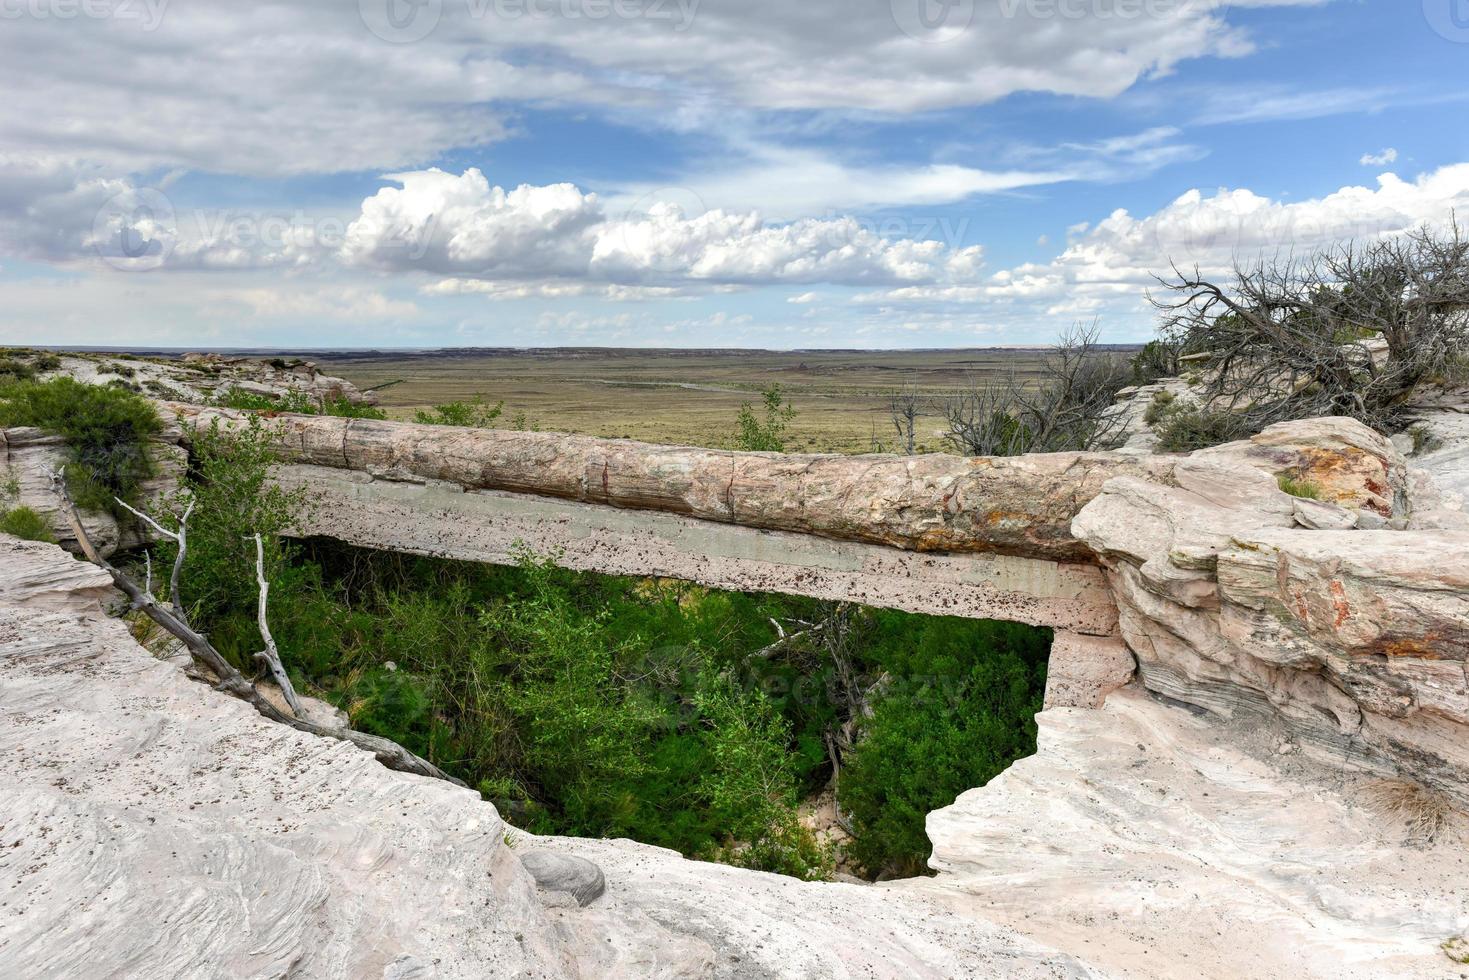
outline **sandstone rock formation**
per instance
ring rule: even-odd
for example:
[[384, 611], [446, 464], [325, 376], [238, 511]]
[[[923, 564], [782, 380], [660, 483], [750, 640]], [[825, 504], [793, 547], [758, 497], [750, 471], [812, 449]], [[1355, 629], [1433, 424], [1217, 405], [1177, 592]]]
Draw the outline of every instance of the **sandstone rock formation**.
[[[0, 482], [8, 482], [10, 491], [4, 501], [4, 507], [28, 506], [46, 519], [56, 540], [75, 549], [76, 544], [69, 522], [62, 515], [51, 485], [50, 474], [67, 464], [68, 455], [62, 439], [34, 428], [18, 427], [0, 430], [0, 449], [4, 462]], [[180, 431], [174, 426], [167, 428], [151, 441], [148, 451], [156, 466], [156, 474], [140, 487], [139, 496], [146, 504], [176, 489], [185, 464], [185, 452], [178, 444]], [[146, 528], [131, 520], [120, 521], [109, 512], [87, 511], [82, 518], [88, 534], [103, 555], [109, 555], [118, 549], [135, 546], [147, 540]]]
[[[1409, 848], [1395, 815], [1372, 804], [1381, 785], [1445, 812], [1469, 805], [1469, 542], [1456, 414], [1443, 407], [1432, 438], [1386, 440], [1349, 419], [1306, 419], [1188, 457], [1095, 453], [993, 459], [753, 455], [561, 436], [281, 415], [272, 419], [283, 479], [316, 479], [354, 519], [312, 526], [367, 545], [358, 528], [429, 500], [429, 529], [503, 561], [510, 540], [572, 548], [575, 567], [678, 575], [736, 586], [910, 604], [932, 591], [938, 612], [1022, 617], [1057, 627], [1038, 754], [930, 817], [936, 879], [885, 886], [815, 885], [695, 862], [632, 842], [541, 839], [511, 831], [471, 793], [387, 772], [350, 747], [282, 730], [152, 658], [98, 611], [107, 582], [51, 547], [0, 541], [0, 739], [19, 786], [0, 806], [0, 827], [47, 828], [0, 842], [0, 886], [19, 915], [0, 921], [0, 975], [64, 972], [91, 956], [127, 972], [162, 962], [166, 972], [327, 975], [476, 975], [488, 968], [537, 976], [1443, 976], [1453, 966], [1439, 948], [1469, 934], [1464, 850], [1452, 832]], [[4, 442], [25, 492], [45, 508], [38, 475], [62, 450], [36, 432], [11, 429]], [[183, 426], [240, 424], [240, 413], [170, 404]], [[176, 470], [179, 450], [165, 439], [159, 450]]]
[[[472, 791], [389, 771], [348, 745], [287, 730], [152, 657], [98, 607], [98, 577], [53, 546], [0, 542], [0, 745], [11, 778], [0, 804], [0, 976], [132, 975], [136, 976], [928, 978], [985, 977], [1442, 977], [1451, 965], [1439, 947], [1469, 929], [1469, 906], [1458, 887], [1469, 873], [1463, 848], [1448, 838], [1424, 851], [1401, 846], [1401, 828], [1367, 808], [1363, 779], [1295, 753], [1287, 730], [1252, 717], [1225, 722], [1155, 701], [1135, 686], [1113, 693], [1102, 710], [1052, 709], [1041, 714], [1039, 753], [929, 819], [939, 877], [874, 886], [810, 883], [694, 861], [633, 842], [538, 838], [509, 829]], [[603, 894], [538, 890], [527, 866], [543, 862], [542, 877], [576, 887], [602, 876]]]
[[[385, 770], [365, 751], [281, 727], [145, 652], [96, 602], [97, 577], [56, 547], [0, 540], [0, 746], [8, 779], [0, 804], [0, 976], [319, 977], [536, 977], [540, 978], [707, 977], [1084, 977], [1093, 975], [1079, 960], [976, 916], [947, 911], [922, 896], [898, 896], [861, 886], [811, 883], [684, 860], [676, 853], [629, 843], [542, 839], [508, 830], [492, 806], [467, 789]], [[606, 871], [606, 893], [586, 905], [544, 899], [519, 855], [522, 848], [596, 863]]]
[[373, 404], [377, 399], [372, 392], [361, 392], [348, 380], [323, 374], [314, 363], [296, 358], [264, 359], [213, 354], [186, 354], [179, 358], [146, 358], [87, 353], [61, 353], [59, 366], [42, 374], [42, 378], [65, 375], [90, 384], [124, 384], [152, 397], [206, 405], [232, 388], [273, 400], [296, 396], [314, 404], [339, 399], [358, 404]]
[[1301, 467], [1340, 501], [1409, 525], [1412, 500], [1406, 462], [1386, 440], [1368, 440], [1347, 420], [1314, 420], [1273, 427], [1256, 440], [1195, 454], [1175, 467], [1173, 488], [1119, 477], [1080, 512], [1072, 528], [1107, 564], [1123, 637], [1137, 659], [1141, 678], [1150, 690], [1228, 717], [1249, 714], [1284, 719], [1307, 747], [1354, 765], [1401, 773], [1469, 801], [1469, 673], [1469, 531], [1309, 530], [1299, 526], [1295, 500], [1277, 489], [1272, 473]]
[[1430, 846], [1404, 846], [1405, 827], [1373, 805], [1380, 784], [1335, 765], [1317, 763], [1298, 750], [1290, 735], [1265, 717], [1198, 715], [1161, 703], [1132, 686], [1110, 696], [1102, 710], [1054, 709], [1038, 715], [1038, 752], [927, 819], [938, 877], [889, 886], [900, 892], [919, 891], [1083, 954], [1102, 975], [1137, 978], [1447, 978], [1461, 975], [1439, 946], [1469, 928], [1468, 863], [1462, 837], [1450, 832]]

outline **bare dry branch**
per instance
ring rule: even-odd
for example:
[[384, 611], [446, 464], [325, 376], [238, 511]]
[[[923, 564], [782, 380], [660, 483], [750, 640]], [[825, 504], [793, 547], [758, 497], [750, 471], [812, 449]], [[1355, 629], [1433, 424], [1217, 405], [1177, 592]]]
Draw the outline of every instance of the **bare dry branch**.
[[922, 401], [916, 386], [909, 386], [889, 393], [890, 418], [907, 455], [915, 455], [916, 422], [922, 413]]
[[84, 527], [80, 515], [65, 485], [64, 471], [51, 473], [52, 487], [59, 499], [75, 536], [86, 557], [110, 575], [114, 583], [131, 601], [133, 606], [182, 642], [195, 660], [218, 678], [215, 688], [250, 703], [262, 716], [303, 732], [349, 742], [371, 753], [387, 768], [448, 781], [460, 786], [464, 784], [427, 761], [409, 752], [390, 740], [347, 729], [329, 728], [302, 718], [288, 716], [273, 705], [200, 634], [169, 609], [162, 606], [128, 576], [101, 558]]
[[970, 455], [1003, 456], [1109, 447], [1122, 423], [1122, 416], [1109, 411], [1118, 391], [1128, 383], [1132, 374], [1126, 362], [1097, 350], [1099, 329], [1095, 323], [1089, 326], [1076, 326], [1062, 335], [1045, 362], [1041, 378], [1030, 384], [1013, 373], [1008, 378], [977, 380], [966, 389], [952, 394], [943, 405], [948, 428], [945, 438], [957, 451]]
[[1196, 269], [1161, 281], [1175, 296], [1152, 300], [1163, 316], [1164, 335], [1190, 351], [1208, 351], [1210, 372], [1203, 399], [1215, 409], [1235, 412], [1256, 428], [1284, 419], [1343, 414], [1387, 432], [1401, 424], [1406, 400], [1422, 382], [1449, 373], [1469, 343], [1469, 242], [1453, 222], [1444, 232], [1425, 228], [1400, 236], [1323, 250], [1302, 258], [1286, 255], [1235, 265], [1227, 283], [1212, 282]]
[[291, 711], [298, 718], [304, 716], [304, 711], [283, 664], [268, 624], [268, 607], [269, 583], [264, 570], [264, 551], [262, 536], [256, 532], [254, 538], [256, 549], [256, 577], [258, 589], [258, 600], [257, 613], [258, 625], [265, 647], [263, 651], [257, 652], [254, 656], [265, 663]]
[[175, 614], [182, 621], [187, 622], [187, 618], [181, 598], [181, 574], [187, 551], [187, 525], [196, 503], [191, 499], [179, 521], [178, 531], [170, 531], [148, 515], [130, 505], [118, 497], [113, 498], [118, 504], [145, 522], [166, 539], [175, 542], [177, 551], [170, 578], [170, 600]]

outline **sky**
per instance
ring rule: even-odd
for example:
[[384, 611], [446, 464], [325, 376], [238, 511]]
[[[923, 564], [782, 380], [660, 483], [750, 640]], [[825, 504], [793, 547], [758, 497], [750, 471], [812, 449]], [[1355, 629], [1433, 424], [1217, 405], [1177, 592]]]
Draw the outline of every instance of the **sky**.
[[1047, 343], [1074, 322], [1096, 322], [1109, 343], [1148, 340], [1158, 319], [1149, 301], [1173, 263], [1223, 276], [1232, 265], [1469, 218], [1469, 0], [318, 0], [309, 4], [219, 0], [0, 0], [0, 344], [280, 348], [594, 345], [598, 347], [928, 348]]

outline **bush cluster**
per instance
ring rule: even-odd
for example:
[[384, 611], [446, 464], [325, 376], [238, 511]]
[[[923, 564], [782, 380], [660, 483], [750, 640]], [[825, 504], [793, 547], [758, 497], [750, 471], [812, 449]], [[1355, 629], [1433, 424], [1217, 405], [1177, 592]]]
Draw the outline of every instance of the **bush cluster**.
[[354, 402], [344, 397], [325, 399], [319, 403], [311, 400], [304, 392], [291, 390], [278, 397], [274, 397], [249, 391], [236, 387], [231, 387], [216, 394], [211, 403], [216, 406], [244, 411], [314, 415], [381, 420], [388, 418], [386, 412], [371, 405]]
[[71, 459], [67, 466], [68, 484], [78, 505], [86, 509], [116, 510], [114, 498], [134, 499], [145, 480], [155, 474], [155, 465], [148, 451], [148, 440], [162, 430], [162, 422], [148, 398], [118, 387], [89, 385], [64, 376], [45, 381], [20, 379], [0, 384], [0, 427], [33, 426], [64, 437]]
[[34, 509], [27, 506], [17, 506], [0, 513], [0, 532], [25, 540], [53, 543], [56, 541], [48, 521]]

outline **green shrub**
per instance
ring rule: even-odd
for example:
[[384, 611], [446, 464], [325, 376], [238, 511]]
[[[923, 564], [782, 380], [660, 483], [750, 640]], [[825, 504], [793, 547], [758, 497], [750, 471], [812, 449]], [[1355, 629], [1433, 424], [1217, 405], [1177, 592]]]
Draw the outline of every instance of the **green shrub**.
[[1176, 396], [1171, 391], [1163, 390], [1155, 393], [1144, 415], [1144, 422], [1150, 426], [1154, 426], [1168, 415], [1176, 400]]
[[48, 521], [32, 508], [24, 506], [8, 509], [0, 517], [0, 532], [25, 540], [55, 543], [56, 540]]
[[431, 411], [418, 410], [415, 414], [414, 422], [425, 424], [478, 428], [491, 428], [503, 413], [503, 401], [490, 406], [481, 395], [477, 395], [469, 402], [457, 401], [434, 406]]
[[1179, 408], [1175, 406], [1175, 410], [1167, 413], [1161, 418], [1156, 429], [1159, 449], [1164, 452], [1189, 452], [1245, 438], [1254, 433], [1254, 429], [1247, 420], [1237, 414], [1225, 411], [1210, 411], [1194, 407]]
[[0, 357], [0, 383], [29, 380], [36, 376], [37, 370], [33, 365], [19, 360], [13, 357]]
[[47, 372], [57, 370], [63, 365], [60, 357], [54, 354], [48, 353], [41, 353], [34, 356], [31, 362], [31, 366], [37, 372]]
[[21, 381], [0, 388], [0, 426], [34, 426], [64, 437], [70, 459], [67, 465], [68, 484], [78, 505], [86, 509], [115, 510], [114, 497], [133, 500], [144, 481], [156, 472], [147, 448], [148, 439], [162, 430], [162, 423], [151, 402], [136, 393], [108, 386], [87, 385], [65, 376], [46, 381]]
[[[288, 609], [299, 600], [300, 589], [292, 589], [286, 576], [289, 548], [279, 536], [308, 507], [308, 497], [303, 487], [287, 492], [269, 481], [270, 440], [260, 420], [251, 416], [243, 427], [223, 428], [216, 418], [207, 429], [195, 430], [190, 445], [190, 466], [185, 484], [166, 508], [181, 515], [191, 500], [195, 503], [188, 530], [188, 549], [183, 570], [183, 597], [194, 621], [207, 631], [221, 652], [250, 674], [255, 670], [250, 657], [262, 644], [255, 622], [256, 595], [254, 533], [262, 534], [267, 577], [272, 583], [273, 609]], [[166, 544], [160, 548], [166, 564], [173, 563], [172, 547]]]
[[1177, 376], [1179, 372], [1179, 357], [1182, 352], [1178, 344], [1165, 340], [1155, 340], [1147, 343], [1131, 361], [1132, 383], [1139, 385], [1151, 384], [1161, 379]]
[[387, 419], [387, 413], [371, 405], [354, 402], [344, 396], [326, 399], [320, 404], [316, 404], [304, 392], [291, 390], [278, 397], [246, 391], [237, 387], [232, 387], [217, 394], [211, 402], [215, 406], [245, 411], [314, 415], [381, 420]]
[[279, 397], [274, 397], [249, 391], [236, 387], [232, 387], [216, 394], [211, 402], [214, 406], [238, 410], [315, 415], [320, 413], [318, 407], [301, 391], [289, 391]]
[[1289, 495], [1300, 498], [1315, 500], [1321, 500], [1321, 490], [1319, 486], [1308, 480], [1295, 478], [1287, 474], [1281, 474], [1276, 479], [1281, 490]]
[[784, 398], [780, 384], [772, 384], [761, 392], [763, 407], [763, 418], [757, 414], [753, 406], [747, 402], [742, 405], [736, 422], [738, 431], [733, 448], [744, 451], [771, 452], [786, 452], [785, 435], [790, 423], [796, 416], [796, 411]]
[[904, 876], [921, 873], [931, 848], [923, 827], [927, 813], [952, 803], [960, 792], [983, 785], [1018, 758], [1035, 752], [1035, 714], [1041, 710], [1050, 640], [1048, 632], [1014, 624], [882, 615], [888, 642], [878, 642], [891, 682], [883, 689], [840, 778], [838, 797], [843, 809], [850, 813], [855, 837], [850, 853], [872, 875]]
[[364, 403], [353, 402], [345, 397], [339, 397], [324, 400], [322, 414], [329, 416], [351, 418], [377, 420], [386, 420], [388, 416], [386, 412], [374, 406]]
[[832, 856], [796, 818], [797, 786], [795, 759], [786, 749], [791, 737], [789, 727], [762, 693], [737, 691], [731, 685], [714, 682], [698, 693], [695, 700], [702, 716], [710, 765], [697, 784], [699, 793], [707, 799], [717, 826], [721, 827], [729, 842], [711, 853], [726, 863], [808, 879], [829, 878], [833, 863]]

